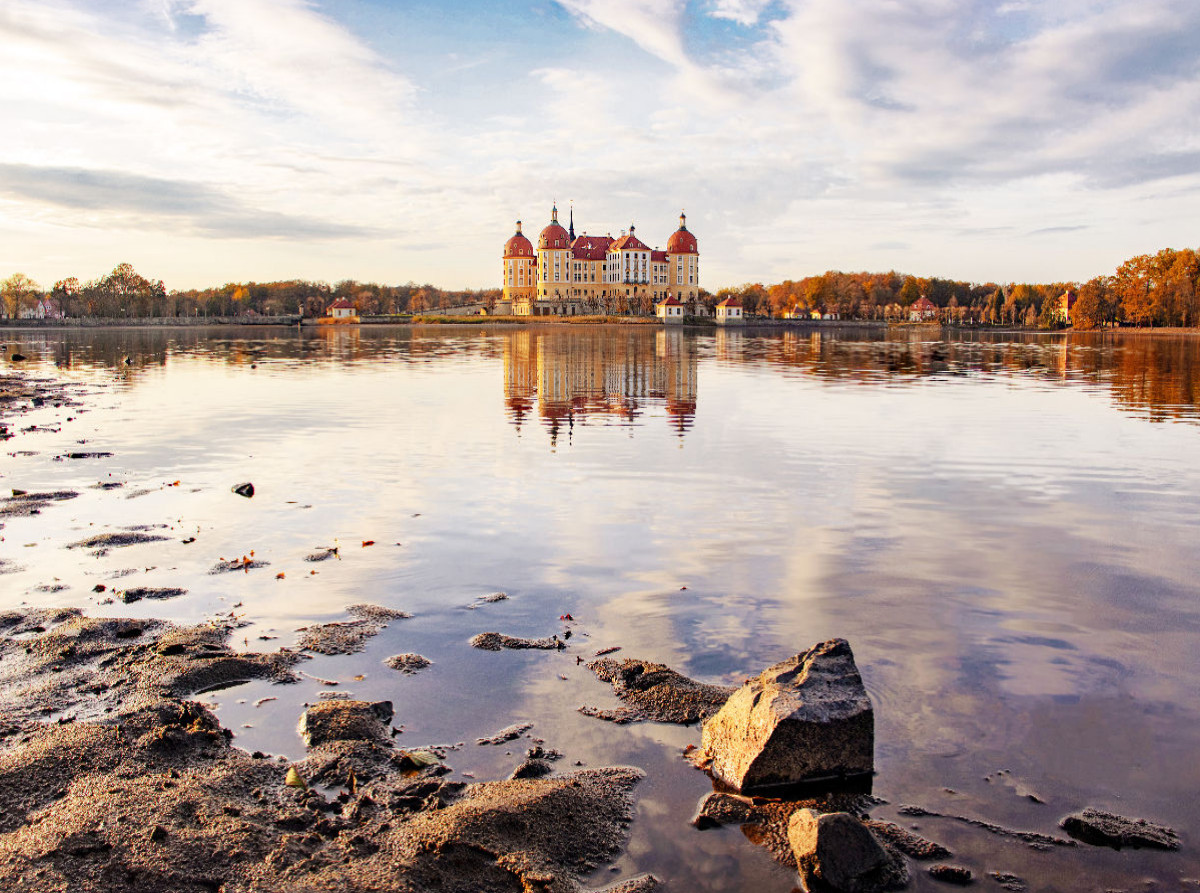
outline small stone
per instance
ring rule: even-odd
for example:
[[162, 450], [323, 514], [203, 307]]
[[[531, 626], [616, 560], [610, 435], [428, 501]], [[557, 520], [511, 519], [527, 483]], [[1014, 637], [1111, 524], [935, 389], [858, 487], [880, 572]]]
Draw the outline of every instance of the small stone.
[[238, 495], [248, 498], [254, 497], [255, 489], [253, 484], [249, 482], [245, 482], [232, 487], [232, 492]]
[[947, 883], [964, 886], [973, 882], [973, 876], [970, 870], [961, 866], [946, 864], [936, 864], [929, 867], [928, 872], [933, 878]]
[[168, 834], [165, 828], [161, 825], [156, 824], [150, 832], [149, 835], [149, 839], [153, 842], [161, 842], [167, 838]]
[[413, 653], [405, 653], [389, 657], [384, 661], [385, 665], [394, 670], [411, 675], [431, 665], [431, 661], [421, 655]]

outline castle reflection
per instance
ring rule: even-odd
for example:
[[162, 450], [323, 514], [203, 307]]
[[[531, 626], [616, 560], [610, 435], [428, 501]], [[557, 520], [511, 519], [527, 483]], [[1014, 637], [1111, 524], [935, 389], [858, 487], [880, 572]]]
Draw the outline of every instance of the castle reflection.
[[547, 429], [553, 446], [564, 432], [571, 437], [576, 423], [596, 418], [632, 425], [645, 413], [661, 406], [671, 427], [682, 437], [694, 422], [697, 398], [697, 355], [692, 338], [678, 330], [641, 327], [605, 328], [539, 332], [527, 329], [506, 334], [503, 346], [505, 400], [509, 417], [518, 430], [535, 411]]

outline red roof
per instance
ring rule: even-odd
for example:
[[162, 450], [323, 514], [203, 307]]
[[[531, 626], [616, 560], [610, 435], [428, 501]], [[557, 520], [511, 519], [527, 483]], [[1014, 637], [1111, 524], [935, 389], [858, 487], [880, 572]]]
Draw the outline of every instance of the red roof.
[[555, 220], [543, 229], [539, 237], [538, 249], [569, 249], [569, 237], [567, 231]]
[[611, 250], [650, 250], [648, 246], [643, 243], [630, 232], [613, 242], [610, 247]]
[[505, 243], [504, 254], [504, 258], [523, 257], [533, 257], [534, 251], [531, 243], [519, 230]]
[[938, 308], [929, 299], [922, 295], [912, 306], [912, 309], [924, 312], [925, 311], [935, 310]]
[[347, 298], [340, 298], [332, 302], [331, 309], [354, 309], [353, 305]]
[[682, 303], [672, 296], [668, 296], [667, 298], [659, 302], [658, 306], [682, 306]]
[[574, 259], [593, 261], [604, 260], [607, 252], [612, 242], [612, 238], [605, 236], [594, 236], [580, 235], [571, 243], [571, 248]]
[[666, 252], [673, 254], [698, 254], [697, 240], [693, 234], [681, 225], [680, 229], [673, 233], [668, 241]]
[[651, 253], [651, 262], [666, 263], [668, 259], [666, 251], [654, 250]]
[[741, 308], [742, 304], [739, 298], [735, 296], [731, 296], [719, 302], [718, 307], [725, 307], [729, 308], [734, 307]]

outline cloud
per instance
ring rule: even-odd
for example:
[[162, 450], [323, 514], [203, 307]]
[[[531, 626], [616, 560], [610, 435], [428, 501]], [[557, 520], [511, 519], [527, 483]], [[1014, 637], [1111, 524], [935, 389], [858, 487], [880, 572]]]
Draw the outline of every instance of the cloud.
[[149, 221], [179, 219], [196, 232], [211, 237], [249, 239], [319, 239], [361, 237], [373, 234], [368, 227], [342, 225], [309, 217], [297, 217], [250, 208], [221, 190], [197, 183], [140, 176], [121, 172], [0, 163], [0, 195], [77, 211], [98, 212], [110, 221], [117, 215], [132, 215], [144, 225]]
[[711, 12], [712, 17], [727, 19], [747, 27], [757, 24], [761, 15], [771, 4], [772, 0], [714, 0]]

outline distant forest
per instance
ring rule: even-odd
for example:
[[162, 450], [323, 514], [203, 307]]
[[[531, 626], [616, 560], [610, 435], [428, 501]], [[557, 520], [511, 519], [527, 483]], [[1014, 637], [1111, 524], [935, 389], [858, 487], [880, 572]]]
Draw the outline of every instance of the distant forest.
[[[738, 296], [748, 316], [819, 315], [844, 319], [879, 320], [909, 318], [909, 308], [923, 297], [933, 304], [939, 321], [959, 325], [1058, 328], [1067, 325], [1060, 310], [1067, 292], [1074, 298], [1069, 319], [1076, 329], [1109, 326], [1193, 327], [1200, 325], [1200, 253], [1190, 249], [1164, 249], [1156, 254], [1131, 257], [1112, 274], [1083, 282], [980, 284], [896, 273], [845, 273], [836, 271], [774, 284], [748, 283], [712, 293], [702, 290], [701, 299], [710, 309], [727, 297]], [[297, 280], [262, 283], [229, 283], [215, 288], [168, 291], [162, 281], [144, 278], [128, 264], [120, 264], [106, 277], [81, 283], [76, 277], [58, 281], [47, 291], [20, 272], [0, 282], [1, 313], [8, 318], [53, 316], [110, 318], [275, 316], [284, 315], [322, 316], [334, 300], [346, 297], [363, 316], [432, 313], [467, 303], [493, 305], [501, 298], [501, 289], [449, 291], [429, 284], [384, 285], [346, 280], [334, 284]]]

